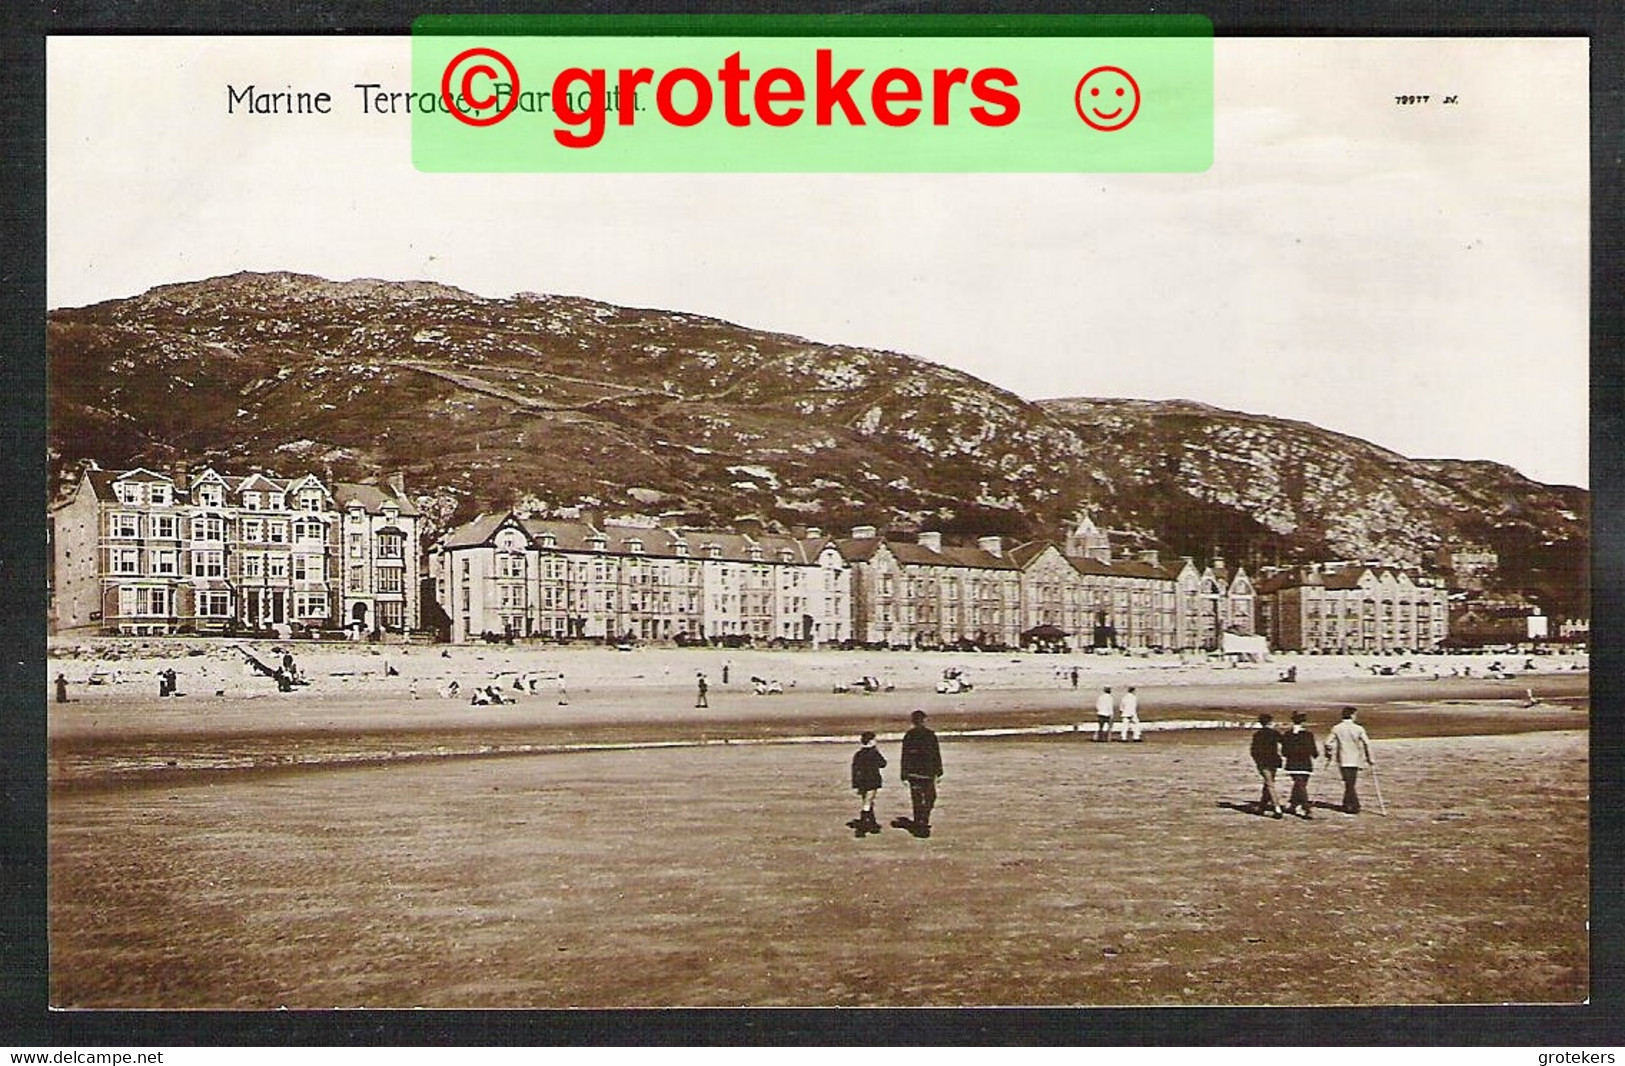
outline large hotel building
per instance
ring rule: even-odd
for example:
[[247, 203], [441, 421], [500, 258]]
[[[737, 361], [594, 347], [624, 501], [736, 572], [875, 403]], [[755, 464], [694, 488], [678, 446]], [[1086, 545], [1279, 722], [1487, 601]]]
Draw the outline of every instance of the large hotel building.
[[415, 630], [421, 625], [419, 516], [398, 477], [389, 486], [325, 482], [311, 475], [282, 480], [259, 474], [227, 478], [208, 468], [194, 474], [180, 467], [173, 472], [87, 470], [68, 501], [52, 513], [52, 620], [55, 630], [131, 634], [340, 631], [358, 635]]

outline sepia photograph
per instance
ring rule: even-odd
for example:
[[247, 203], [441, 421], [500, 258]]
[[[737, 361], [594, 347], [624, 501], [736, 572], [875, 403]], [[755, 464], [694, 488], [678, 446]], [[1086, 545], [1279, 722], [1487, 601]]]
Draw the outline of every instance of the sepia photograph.
[[[1184, 173], [430, 173], [414, 167], [410, 37], [66, 35], [45, 41], [49, 541], [46, 640], [49, 1006], [63, 1010], [1332, 1007], [1586, 1004], [1591, 998], [1590, 53], [1586, 37], [1218, 37], [1212, 40], [1212, 165]], [[1100, 40], [1079, 44], [1079, 75], [1114, 60]]]

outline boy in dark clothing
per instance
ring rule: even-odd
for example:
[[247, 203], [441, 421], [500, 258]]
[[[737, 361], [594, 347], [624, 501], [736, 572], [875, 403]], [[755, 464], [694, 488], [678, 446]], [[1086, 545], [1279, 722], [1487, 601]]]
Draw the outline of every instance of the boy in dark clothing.
[[876, 820], [874, 806], [876, 793], [882, 786], [881, 769], [888, 763], [875, 745], [876, 734], [871, 731], [864, 731], [860, 738], [860, 747], [853, 757], [851, 765], [851, 779], [853, 789], [858, 792], [861, 802], [861, 810], [858, 818], [847, 824], [855, 830], [855, 836], [860, 838], [871, 833], [879, 833], [881, 829]]
[[1301, 809], [1302, 818], [1313, 819], [1308, 789], [1308, 784], [1318, 752], [1315, 737], [1305, 724], [1307, 716], [1305, 711], [1295, 711], [1292, 716], [1292, 730], [1281, 739], [1281, 752], [1284, 757], [1286, 771], [1292, 779], [1292, 790], [1287, 807], [1289, 814]]
[[912, 820], [898, 818], [892, 822], [894, 826], [907, 829], [916, 837], [930, 837], [930, 815], [936, 799], [936, 782], [942, 775], [940, 748], [936, 734], [925, 726], [926, 712], [917, 709], [911, 713], [912, 728], [905, 733], [902, 742], [900, 774], [909, 784], [914, 815]]
[[1261, 777], [1263, 784], [1258, 813], [1272, 813], [1274, 818], [1279, 819], [1284, 816], [1275, 791], [1275, 776], [1282, 764], [1281, 751], [1282, 736], [1271, 725], [1273, 717], [1266, 711], [1258, 716], [1259, 728], [1254, 732], [1251, 744], [1251, 755]]

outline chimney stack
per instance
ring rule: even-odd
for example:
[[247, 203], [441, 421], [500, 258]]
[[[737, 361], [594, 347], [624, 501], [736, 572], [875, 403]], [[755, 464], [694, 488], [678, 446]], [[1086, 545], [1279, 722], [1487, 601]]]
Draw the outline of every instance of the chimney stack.
[[942, 548], [941, 532], [920, 532], [918, 535], [918, 544], [935, 552], [941, 552]]
[[877, 538], [877, 527], [870, 525], [853, 526], [852, 533], [852, 539], [863, 540]]
[[387, 479], [388, 485], [395, 497], [400, 500], [406, 500], [405, 476], [404, 471], [397, 470], [391, 473]]
[[807, 527], [804, 533], [804, 539], [815, 540], [821, 540], [823, 536], [821, 528], [816, 526], [812, 527]]
[[998, 558], [1002, 558], [1002, 551], [1003, 537], [999, 535], [978, 537], [977, 545], [981, 550]]
[[1160, 561], [1159, 551], [1155, 549], [1141, 550], [1138, 554], [1138, 560], [1142, 563], [1155, 567], [1160, 565]]

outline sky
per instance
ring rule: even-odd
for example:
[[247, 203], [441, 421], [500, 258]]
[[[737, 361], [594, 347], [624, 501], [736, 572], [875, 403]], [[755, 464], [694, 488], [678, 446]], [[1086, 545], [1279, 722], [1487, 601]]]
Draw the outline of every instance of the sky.
[[[1311, 422], [1419, 458], [1496, 459], [1540, 481], [1588, 486], [1589, 196], [1587, 42], [1572, 39], [1220, 39], [1215, 42], [1215, 161], [1204, 174], [942, 175], [422, 175], [411, 166], [409, 119], [361, 112], [356, 82], [408, 88], [409, 39], [52, 37], [47, 49], [48, 306], [69, 307], [138, 294], [155, 285], [251, 270], [442, 281], [488, 297], [530, 290], [698, 313], [823, 341], [895, 350], [958, 368], [1029, 399], [1074, 396], [1180, 399]], [[333, 115], [227, 115], [226, 84], [331, 91]], [[1426, 93], [1429, 106], [1397, 106], [1394, 96]]]

